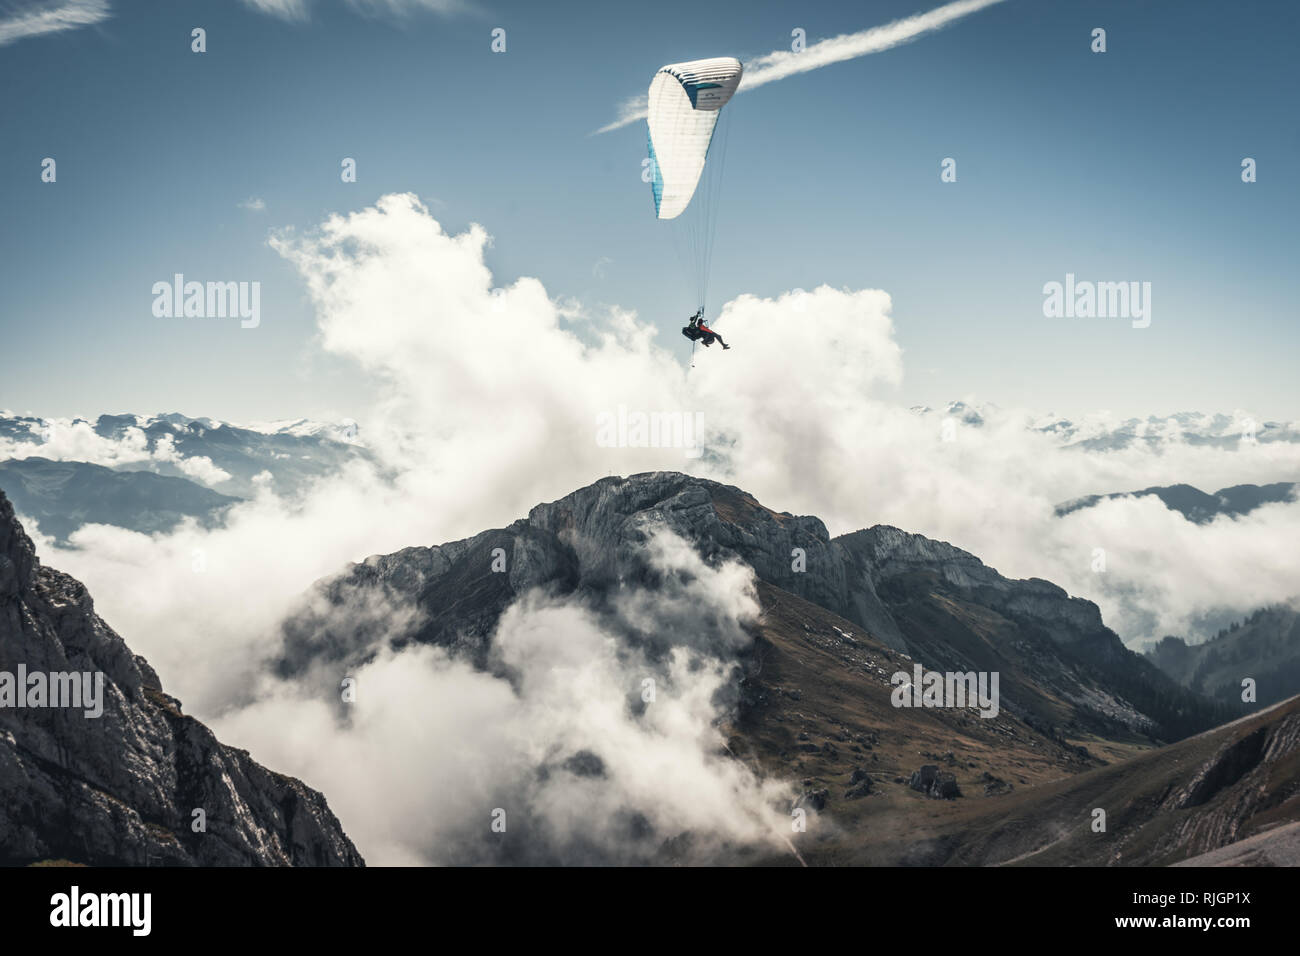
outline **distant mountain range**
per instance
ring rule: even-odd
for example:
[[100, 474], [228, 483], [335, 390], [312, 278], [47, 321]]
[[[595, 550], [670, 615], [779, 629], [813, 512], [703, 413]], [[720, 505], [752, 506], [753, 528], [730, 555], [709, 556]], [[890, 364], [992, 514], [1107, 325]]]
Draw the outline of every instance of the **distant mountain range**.
[[[41, 531], [62, 541], [84, 522], [101, 522], [148, 533], [168, 530], [186, 516], [209, 526], [218, 522], [228, 505], [253, 496], [264, 481], [279, 495], [296, 496], [313, 480], [335, 472], [353, 459], [371, 459], [354, 422], [326, 423], [300, 419], [240, 425], [166, 412], [152, 417], [129, 414], [100, 416], [96, 419], [50, 419], [0, 414], [0, 488], [8, 491], [19, 511], [40, 522]], [[1130, 419], [1117, 423], [1101, 416], [1078, 423], [1052, 417], [1026, 422], [1026, 428], [1054, 436], [1063, 449], [1115, 450], [1137, 442], [1156, 443], [1174, 441], [1233, 448], [1241, 441], [1242, 416], [1182, 413], [1164, 418]], [[1262, 504], [1294, 499], [1294, 482], [1237, 486], [1207, 494], [1187, 485], [1152, 487], [1137, 491], [1090, 495], [1057, 505], [1057, 515], [1064, 515], [1125, 494], [1159, 497], [1170, 508], [1201, 524], [1220, 514], [1245, 515]], [[938, 412], [924, 405], [911, 409], [919, 415], [941, 415], [966, 427], [980, 428], [1004, 412], [995, 406], [954, 401]], [[1300, 427], [1264, 421], [1253, 432], [1258, 442], [1300, 441]], [[62, 441], [79, 430], [108, 444], [100, 459], [84, 441]], [[153, 482], [148, 475], [175, 479], [168, 483]]]
[[37, 521], [42, 533], [51, 535], [62, 544], [82, 524], [94, 523], [114, 525], [145, 533], [168, 532], [186, 517], [196, 518], [203, 527], [217, 526], [228, 508], [242, 499], [218, 493], [187, 479], [137, 471], [119, 471], [82, 462], [29, 458], [0, 461], [0, 485], [18, 512]]
[[[21, 447], [28, 456], [87, 461], [117, 470], [143, 471], [195, 481], [228, 495], [248, 498], [256, 492], [258, 476], [265, 473], [277, 494], [294, 495], [310, 480], [334, 472], [351, 459], [369, 456], [353, 423], [335, 425], [299, 420], [242, 426], [170, 413], [147, 418], [133, 414], [102, 415], [93, 421], [82, 419], [44, 419], [0, 415], [0, 458], [15, 458], [14, 449]], [[59, 440], [79, 430], [112, 444], [117, 454], [112, 460], [92, 460], [83, 450], [88, 444]], [[61, 449], [58, 455], [49, 454], [50, 448]]]
[[1035, 429], [1058, 437], [1065, 446], [1094, 451], [1117, 450], [1141, 443], [1149, 446], [1181, 442], [1191, 445], [1222, 448], [1236, 448], [1245, 443], [1300, 442], [1300, 424], [1293, 422], [1261, 421], [1242, 414], [1229, 415], [1218, 413], [1181, 412], [1165, 416], [1150, 416], [1145, 419], [1131, 418], [1117, 422], [1102, 416], [1089, 417], [1077, 422], [1050, 416], [1034, 423]]
[[[1136, 445], [1157, 446], [1168, 443], [1175, 443], [1233, 449], [1244, 443], [1300, 442], [1300, 423], [1257, 420], [1244, 413], [1230, 415], [1219, 413], [1179, 412], [1170, 415], [1118, 420], [1106, 414], [1088, 415], [1078, 421], [1053, 415], [1037, 416], [1025, 420], [1025, 428], [1053, 437], [1062, 447], [1093, 451], [1119, 450]], [[1008, 413], [993, 403], [970, 403], [953, 400], [940, 411], [925, 405], [913, 406], [911, 410], [920, 415], [950, 418], [964, 425], [978, 428]]]
[[1126, 497], [1153, 496], [1160, 499], [1169, 509], [1180, 513], [1190, 521], [1200, 524], [1208, 523], [1218, 516], [1243, 516], [1264, 504], [1294, 501], [1297, 493], [1297, 484], [1293, 482], [1281, 482], [1265, 485], [1244, 484], [1221, 489], [1210, 495], [1186, 484], [1152, 487], [1133, 492], [1086, 496], [1056, 506], [1057, 517], [1097, 505], [1101, 501]]
[[240, 426], [172, 413], [147, 418], [134, 415], [104, 415], [94, 420], [0, 416], [0, 488], [8, 493], [17, 511], [39, 523], [39, 530], [61, 542], [84, 523], [104, 523], [144, 533], [169, 532], [182, 518], [193, 517], [206, 527], [218, 526], [230, 506], [254, 495], [263, 483], [282, 496], [299, 495], [311, 481], [339, 471], [350, 460], [371, 458], [352, 423], [336, 425], [300, 420]]

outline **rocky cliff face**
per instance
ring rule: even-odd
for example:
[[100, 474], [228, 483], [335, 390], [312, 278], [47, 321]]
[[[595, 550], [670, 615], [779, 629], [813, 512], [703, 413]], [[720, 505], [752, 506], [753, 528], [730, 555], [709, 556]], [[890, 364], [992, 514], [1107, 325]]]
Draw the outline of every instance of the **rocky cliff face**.
[[[221, 744], [203, 724], [182, 713], [180, 702], [165, 693], [154, 670], [96, 615], [90, 596], [79, 581], [41, 565], [7, 498], [0, 492], [0, 865], [60, 860], [97, 865], [364, 865], [320, 793], [256, 764], [247, 753]], [[84, 686], [90, 694], [102, 674], [101, 715], [88, 717], [84, 698], [79, 706], [16, 706], [18, 694], [30, 705], [39, 699], [15, 680], [19, 675], [90, 674]]]

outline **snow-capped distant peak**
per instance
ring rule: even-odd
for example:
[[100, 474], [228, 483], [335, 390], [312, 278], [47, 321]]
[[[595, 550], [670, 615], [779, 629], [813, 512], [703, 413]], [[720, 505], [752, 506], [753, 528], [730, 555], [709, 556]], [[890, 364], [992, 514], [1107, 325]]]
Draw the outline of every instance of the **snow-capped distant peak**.
[[359, 427], [354, 420], [345, 418], [336, 423], [315, 421], [304, 418], [299, 419], [249, 423], [238, 426], [245, 429], [267, 435], [287, 435], [297, 437], [323, 438], [344, 443], [359, 444]]

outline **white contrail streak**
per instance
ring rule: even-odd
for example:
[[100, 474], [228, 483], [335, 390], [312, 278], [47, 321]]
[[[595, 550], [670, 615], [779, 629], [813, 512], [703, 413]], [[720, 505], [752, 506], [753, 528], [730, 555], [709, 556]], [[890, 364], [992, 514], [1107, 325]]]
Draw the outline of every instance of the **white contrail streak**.
[[[801, 52], [778, 50], [745, 63], [745, 71], [738, 93], [769, 83], [836, 63], [891, 49], [943, 28], [962, 18], [1005, 0], [955, 0], [938, 8], [855, 33], [842, 35], [818, 41]], [[595, 131], [593, 135], [617, 129], [646, 117], [646, 98], [644, 94], [620, 103], [618, 119]]]
[[0, 20], [0, 46], [11, 44], [21, 39], [93, 25], [109, 18], [112, 14], [106, 0], [70, 0], [57, 6], [46, 3], [28, 5], [10, 11], [8, 16]]

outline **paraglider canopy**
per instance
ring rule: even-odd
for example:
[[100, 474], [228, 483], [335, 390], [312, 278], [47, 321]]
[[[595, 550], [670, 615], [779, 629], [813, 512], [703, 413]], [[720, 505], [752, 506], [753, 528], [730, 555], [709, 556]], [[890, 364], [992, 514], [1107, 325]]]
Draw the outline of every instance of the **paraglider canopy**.
[[690, 203], [700, 179], [721, 109], [731, 98], [740, 83], [743, 70], [741, 63], [733, 57], [716, 57], [663, 66], [656, 74], [649, 87], [647, 117], [651, 158], [653, 162], [653, 191], [657, 216], [661, 219], [673, 219], [680, 215]]
[[725, 127], [717, 157], [709, 157], [722, 110], [739, 87], [743, 70], [741, 63], [733, 57], [717, 57], [667, 65], [656, 72], [649, 86], [647, 119], [652, 191], [656, 218], [665, 221], [696, 304], [702, 311], [706, 305], [726, 143]]

